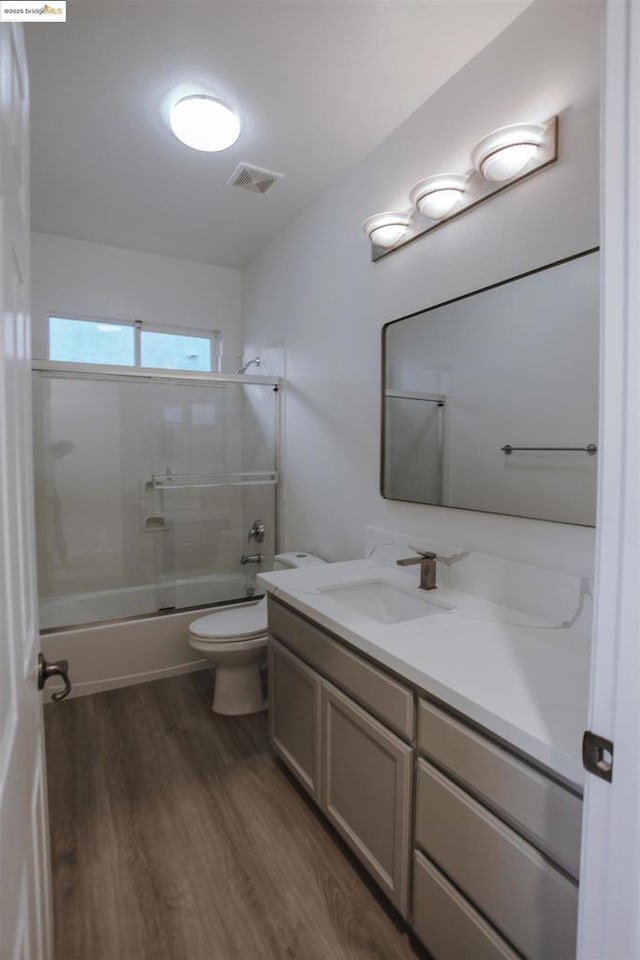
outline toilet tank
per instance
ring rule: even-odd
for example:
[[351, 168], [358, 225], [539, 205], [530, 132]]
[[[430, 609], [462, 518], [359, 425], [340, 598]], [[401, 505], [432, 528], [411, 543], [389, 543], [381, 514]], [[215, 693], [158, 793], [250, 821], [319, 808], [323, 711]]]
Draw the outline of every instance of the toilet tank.
[[273, 563], [273, 571], [311, 566], [323, 565], [327, 562], [316, 556], [305, 552], [292, 551], [275, 555]]

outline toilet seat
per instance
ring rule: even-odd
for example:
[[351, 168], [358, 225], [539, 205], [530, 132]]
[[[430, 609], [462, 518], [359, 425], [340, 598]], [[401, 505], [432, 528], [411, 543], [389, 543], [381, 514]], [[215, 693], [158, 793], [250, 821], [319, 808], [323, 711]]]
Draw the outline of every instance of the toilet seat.
[[258, 602], [229, 608], [223, 608], [208, 615], [192, 622], [189, 628], [191, 635], [201, 641], [215, 643], [230, 643], [255, 639], [265, 637], [267, 632], [267, 602], [265, 597]]

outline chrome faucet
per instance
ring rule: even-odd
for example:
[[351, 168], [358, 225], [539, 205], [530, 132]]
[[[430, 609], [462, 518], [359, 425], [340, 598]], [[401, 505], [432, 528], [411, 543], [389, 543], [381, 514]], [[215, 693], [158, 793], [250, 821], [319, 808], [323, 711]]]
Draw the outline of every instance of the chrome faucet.
[[263, 542], [265, 534], [265, 526], [262, 520], [257, 519], [253, 521], [248, 533], [248, 542], [254, 539], [259, 543]]
[[240, 562], [243, 566], [249, 563], [258, 564], [262, 563], [263, 558], [261, 554], [256, 554], [252, 555], [242, 555]]
[[397, 565], [404, 566], [420, 564], [421, 568], [420, 573], [420, 588], [426, 590], [436, 589], [436, 552], [418, 550], [412, 547], [419, 555], [415, 557], [406, 558], [397, 560]]

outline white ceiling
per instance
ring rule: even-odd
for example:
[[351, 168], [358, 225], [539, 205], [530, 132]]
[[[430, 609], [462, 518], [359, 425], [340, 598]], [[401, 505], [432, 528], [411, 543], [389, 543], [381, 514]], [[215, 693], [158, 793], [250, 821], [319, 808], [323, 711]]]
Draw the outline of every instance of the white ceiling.
[[[531, 0], [200, 0], [123, 0], [69, 0], [66, 25], [30, 25], [26, 28], [32, 99], [32, 224], [39, 231], [232, 267], [242, 267], [324, 189], [353, 166], [515, 18]], [[218, 154], [197, 153], [178, 142], [169, 131], [166, 116], [171, 100], [198, 90], [220, 97], [242, 117], [242, 132], [235, 146]], [[225, 186], [240, 160], [285, 174], [265, 196]]]

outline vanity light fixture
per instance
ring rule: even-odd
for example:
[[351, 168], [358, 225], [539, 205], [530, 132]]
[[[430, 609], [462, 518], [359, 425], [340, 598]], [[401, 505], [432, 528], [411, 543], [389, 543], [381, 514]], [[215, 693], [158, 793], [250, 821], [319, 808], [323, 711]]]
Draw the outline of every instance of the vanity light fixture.
[[495, 195], [557, 160], [558, 117], [554, 116], [544, 123], [520, 123], [502, 127], [483, 137], [473, 150], [471, 156], [471, 169], [463, 174], [439, 174], [419, 181], [410, 191], [411, 210], [405, 212], [388, 212], [367, 218], [362, 226], [371, 243], [371, 260], [377, 261], [421, 236], [438, 228]]
[[485, 136], [474, 149], [472, 155], [472, 164], [486, 180], [494, 182], [503, 182], [516, 176], [529, 162], [535, 154], [544, 138], [546, 128], [544, 124], [523, 123], [502, 127]]
[[443, 174], [427, 178], [417, 183], [410, 192], [410, 201], [422, 214], [430, 219], [438, 221], [448, 215], [461, 200], [466, 181], [466, 176], [454, 174]]
[[172, 108], [169, 122], [174, 135], [187, 146], [200, 151], [211, 152], [218, 152], [226, 149], [237, 141], [240, 131], [240, 121], [236, 114], [222, 101], [207, 95], [198, 94], [181, 98]]
[[410, 220], [410, 214], [387, 212], [371, 216], [363, 222], [362, 228], [374, 245], [388, 250], [400, 241], [408, 229]]

